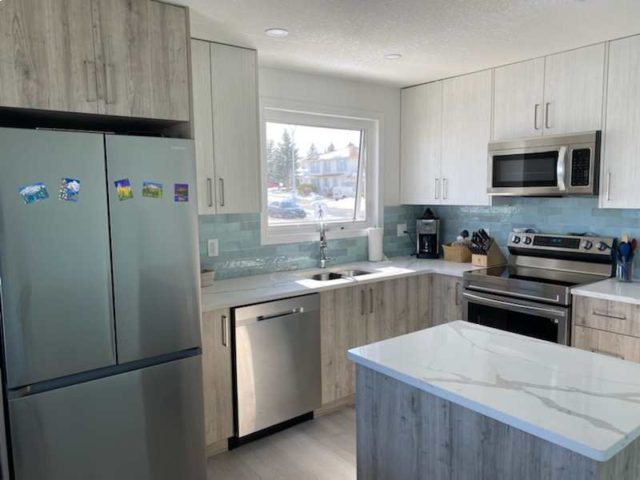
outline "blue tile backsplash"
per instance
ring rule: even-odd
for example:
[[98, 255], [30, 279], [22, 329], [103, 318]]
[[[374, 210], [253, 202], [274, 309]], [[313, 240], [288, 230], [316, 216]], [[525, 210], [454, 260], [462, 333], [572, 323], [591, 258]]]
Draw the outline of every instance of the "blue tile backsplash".
[[[526, 198], [498, 199], [496, 205], [488, 207], [450, 206], [432, 206], [433, 211], [442, 219], [442, 242], [452, 242], [462, 229], [475, 230], [481, 227], [488, 229], [502, 247], [506, 244], [509, 232], [515, 227], [531, 227], [547, 233], [591, 232], [597, 235], [619, 237], [626, 233], [633, 237], [640, 237], [640, 210], [624, 210], [598, 209], [597, 198]], [[230, 278], [286, 270], [317, 267], [319, 254], [318, 241], [264, 246], [260, 244], [260, 214], [228, 215], [203, 216], [199, 217], [201, 267], [215, 269], [217, 279]], [[384, 253], [389, 257], [408, 255], [414, 252], [415, 220], [425, 209], [421, 206], [398, 206], [384, 208]], [[329, 240], [329, 256], [333, 258], [332, 265], [367, 260], [367, 237]], [[220, 256], [211, 258], [207, 256], [207, 239], [219, 239]], [[397, 237], [396, 225], [400, 223], [406, 223], [411, 233], [408, 237]], [[636, 265], [636, 276], [640, 273]]]
[[[287, 270], [293, 270], [317, 267], [319, 257], [319, 246], [317, 241], [277, 245], [261, 245], [260, 236], [260, 214], [232, 214], [228, 215], [199, 216], [201, 268], [214, 268], [217, 279], [231, 278]], [[405, 223], [415, 231], [415, 227], [409, 219], [415, 219], [415, 207], [410, 206], [386, 207], [383, 215], [385, 219], [384, 246], [385, 254], [390, 257], [412, 254], [414, 248], [409, 236], [397, 237], [396, 224]], [[368, 242], [366, 236], [346, 239], [328, 240], [328, 254], [332, 259], [330, 266], [351, 262], [368, 260]], [[207, 240], [215, 238], [219, 240], [219, 257], [207, 257]]]

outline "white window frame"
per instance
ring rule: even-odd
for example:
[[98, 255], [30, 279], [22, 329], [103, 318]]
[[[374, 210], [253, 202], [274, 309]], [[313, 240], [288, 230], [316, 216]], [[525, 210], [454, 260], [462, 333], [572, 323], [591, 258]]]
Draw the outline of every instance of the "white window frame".
[[358, 237], [367, 235], [367, 229], [381, 224], [381, 207], [382, 203], [379, 172], [380, 131], [381, 115], [371, 112], [365, 112], [285, 101], [278, 99], [261, 98], [261, 178], [262, 202], [261, 225], [261, 244], [266, 245], [293, 243], [318, 240], [319, 223], [307, 224], [268, 226], [268, 206], [267, 173], [266, 146], [266, 122], [298, 124], [312, 126], [338, 128], [364, 131], [364, 141], [366, 156], [366, 188], [366, 219], [362, 221], [334, 222], [325, 222], [327, 239]]

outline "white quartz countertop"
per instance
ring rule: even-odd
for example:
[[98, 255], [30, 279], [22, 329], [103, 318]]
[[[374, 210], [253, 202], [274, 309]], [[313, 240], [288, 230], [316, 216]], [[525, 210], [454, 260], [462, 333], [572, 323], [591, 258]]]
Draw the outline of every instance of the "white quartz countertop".
[[350, 350], [347, 354], [352, 361], [430, 393], [598, 461], [607, 461], [640, 435], [640, 364], [625, 361], [461, 321], [457, 321]]
[[419, 259], [412, 257], [397, 257], [383, 262], [360, 262], [330, 267], [325, 271], [335, 271], [356, 269], [371, 272], [370, 274], [322, 282], [309, 279], [310, 275], [326, 270], [314, 269], [283, 272], [215, 281], [213, 285], [202, 289], [201, 308], [203, 312], [223, 308], [233, 307], [311, 293], [338, 288], [396, 278], [432, 273], [436, 273], [460, 277], [466, 271], [480, 268], [467, 263], [458, 263], [441, 260]]
[[640, 282], [619, 282], [614, 277], [606, 280], [584, 286], [576, 287], [572, 289], [572, 294], [575, 295], [613, 301], [636, 304], [640, 306]]

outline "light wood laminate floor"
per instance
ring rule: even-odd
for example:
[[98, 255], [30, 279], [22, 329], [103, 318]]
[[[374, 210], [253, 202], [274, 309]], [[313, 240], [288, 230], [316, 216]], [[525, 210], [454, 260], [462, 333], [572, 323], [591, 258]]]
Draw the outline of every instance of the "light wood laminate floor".
[[356, 480], [356, 445], [355, 410], [352, 406], [341, 410], [315, 419], [225, 453], [210, 458], [208, 462], [208, 479], [213, 480], [315, 480]]

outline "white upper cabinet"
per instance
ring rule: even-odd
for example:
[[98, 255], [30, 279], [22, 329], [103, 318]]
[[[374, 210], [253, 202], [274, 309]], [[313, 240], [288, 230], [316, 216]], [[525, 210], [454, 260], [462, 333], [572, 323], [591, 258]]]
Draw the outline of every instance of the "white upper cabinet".
[[440, 174], [442, 131], [442, 82], [435, 82], [410, 88], [403, 89], [401, 95], [401, 201], [405, 204], [425, 204], [438, 203], [441, 196]]
[[528, 61], [495, 68], [494, 105], [494, 140], [502, 140], [558, 134], [573, 133], [601, 129], [602, 123], [605, 57], [605, 43], [591, 46]]
[[242, 48], [196, 40], [192, 40], [193, 93], [194, 101], [194, 128], [198, 189], [199, 214], [242, 213], [256, 213], [260, 211], [260, 182], [257, 65], [255, 51]]
[[592, 46], [578, 49], [546, 57], [544, 92], [545, 101], [544, 116], [544, 134], [558, 134], [598, 130], [602, 128], [602, 120], [605, 66], [605, 44], [598, 44]]
[[600, 206], [606, 208], [640, 208], [640, 196], [637, 189], [640, 181], [640, 35], [611, 42], [609, 46], [609, 56], [607, 90], [607, 103], [605, 119], [604, 148], [600, 194]]
[[545, 65], [543, 57], [532, 60], [495, 68], [494, 110], [494, 140], [532, 137], [543, 134], [543, 90]]
[[452, 205], [490, 205], [490, 199], [487, 193], [488, 168], [487, 148], [491, 135], [491, 105], [492, 71], [488, 70], [449, 79], [443, 82], [442, 135], [442, 203]]

